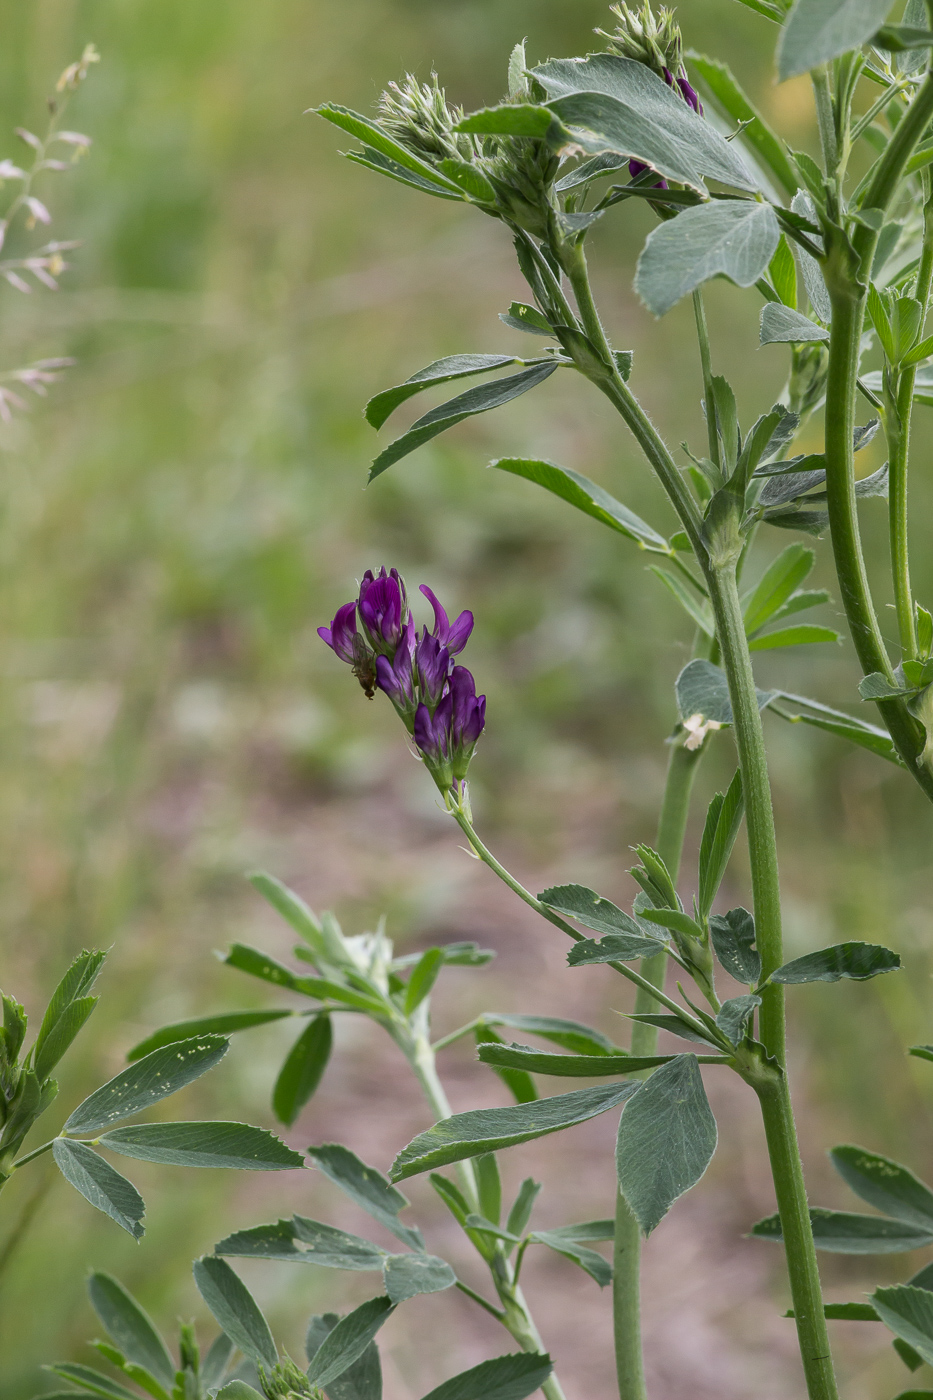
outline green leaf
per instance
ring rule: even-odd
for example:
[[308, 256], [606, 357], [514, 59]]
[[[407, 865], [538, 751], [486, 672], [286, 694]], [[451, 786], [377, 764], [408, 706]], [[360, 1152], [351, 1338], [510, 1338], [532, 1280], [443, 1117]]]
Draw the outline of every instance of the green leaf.
[[91, 1304], [101, 1324], [128, 1361], [144, 1368], [167, 1388], [174, 1384], [176, 1368], [164, 1342], [147, 1313], [118, 1280], [103, 1272], [93, 1272], [88, 1281], [88, 1292]]
[[266, 1320], [246, 1286], [224, 1260], [214, 1256], [205, 1256], [194, 1262], [193, 1271], [195, 1284], [205, 1303], [224, 1332], [251, 1361], [270, 1370], [277, 1364], [278, 1358], [276, 1347]]
[[476, 1176], [480, 1211], [485, 1218], [498, 1228], [501, 1220], [502, 1191], [501, 1180], [496, 1157], [492, 1152], [474, 1158], [474, 1171]]
[[404, 1003], [405, 1015], [410, 1016], [425, 998], [429, 996], [445, 961], [443, 950], [434, 946], [424, 952], [415, 966], [407, 985]]
[[64, 1177], [87, 1201], [108, 1216], [138, 1240], [145, 1233], [141, 1222], [145, 1213], [144, 1202], [134, 1186], [88, 1146], [82, 1143], [57, 1138], [52, 1149], [55, 1162]]
[[531, 1233], [528, 1237], [530, 1243], [541, 1243], [567, 1259], [575, 1263], [591, 1276], [602, 1288], [611, 1283], [613, 1274], [612, 1267], [598, 1252], [581, 1245], [572, 1239], [567, 1237], [558, 1230], [549, 1231], [538, 1231]]
[[699, 854], [699, 885], [698, 904], [700, 917], [704, 919], [708, 916], [720, 886], [736, 840], [744, 809], [741, 773], [737, 770], [725, 795], [716, 794], [709, 806]]
[[580, 59], [556, 59], [532, 70], [534, 78], [547, 91], [549, 109], [557, 114], [579, 144], [589, 155], [611, 150], [639, 160], [667, 178], [705, 193], [704, 177], [719, 180], [736, 188], [754, 191], [758, 184], [734, 147], [672, 92], [663, 80], [640, 62], [603, 53]]
[[884, 947], [861, 942], [847, 942], [805, 955], [784, 965], [771, 974], [770, 980], [784, 984], [799, 984], [817, 981], [835, 982], [843, 978], [862, 980], [899, 969], [901, 964], [899, 955]]
[[712, 637], [715, 632], [712, 610], [708, 600], [698, 597], [695, 592], [687, 587], [681, 577], [657, 566], [650, 566], [650, 571], [659, 579], [706, 636]]
[[417, 420], [407, 432], [397, 439], [374, 460], [369, 475], [370, 482], [399, 460], [444, 431], [467, 418], [499, 407], [522, 395], [541, 383], [557, 369], [557, 363], [550, 360], [545, 363], [539, 363], [518, 373], [470, 389], [427, 413]]
[[660, 934], [657, 940], [643, 939], [627, 935], [607, 935], [601, 940], [584, 939], [574, 944], [568, 954], [568, 965], [572, 967], [620, 961], [632, 961], [664, 951], [665, 945]]
[[323, 1389], [362, 1356], [378, 1331], [396, 1307], [388, 1297], [382, 1296], [367, 1301], [337, 1323], [310, 1360], [307, 1374], [311, 1385]]
[[746, 631], [751, 636], [781, 608], [806, 579], [812, 570], [815, 560], [814, 551], [800, 543], [795, 543], [786, 547], [776, 559], [771, 563], [759, 582], [743, 601], [743, 614]]
[[389, 159], [406, 170], [413, 172], [428, 183], [452, 193], [460, 194], [456, 185], [432, 166], [415, 155], [407, 148], [394, 140], [374, 121], [360, 114], [336, 104], [327, 103], [313, 110], [323, 118], [364, 142], [373, 150]]
[[716, 1024], [734, 1045], [738, 1045], [744, 1036], [747, 1024], [756, 1007], [761, 1005], [761, 998], [753, 994], [747, 994], [725, 1001], [716, 1017]]
[[440, 1258], [423, 1253], [389, 1255], [382, 1268], [386, 1293], [395, 1305], [415, 1296], [443, 1291], [455, 1284], [457, 1280], [454, 1271], [448, 1263]]
[[593, 1077], [628, 1074], [668, 1062], [673, 1056], [636, 1057], [623, 1053], [608, 1055], [583, 1055], [561, 1054], [536, 1050], [532, 1047], [516, 1044], [505, 1045], [489, 1043], [480, 1045], [478, 1053], [481, 1061], [494, 1067], [510, 1067], [560, 1077]]
[[702, 1177], [718, 1144], [716, 1124], [707, 1099], [696, 1057], [685, 1053], [654, 1072], [624, 1108], [619, 1127], [616, 1161], [620, 1189], [646, 1237], [660, 1222], [673, 1203]]
[[204, 1388], [209, 1388], [220, 1384], [227, 1369], [235, 1348], [231, 1340], [222, 1331], [215, 1339], [201, 1363], [201, 1378]]
[[[810, 1216], [816, 1248], [827, 1252], [857, 1255], [901, 1253], [924, 1247], [933, 1243], [933, 1232], [920, 1230], [901, 1221], [854, 1213], [832, 1211], [820, 1208], [810, 1208]], [[781, 1242], [783, 1238], [779, 1216], [775, 1215], [755, 1224], [750, 1232], [753, 1237]]]
[[367, 1166], [347, 1148], [337, 1144], [326, 1144], [308, 1148], [308, 1154], [319, 1169], [365, 1211], [400, 1240], [414, 1250], [423, 1250], [424, 1244], [420, 1231], [399, 1221], [398, 1216], [409, 1204], [408, 1199], [374, 1168]]
[[546, 138], [551, 130], [557, 126], [551, 113], [544, 107], [528, 104], [506, 103], [493, 108], [481, 109], [464, 117], [454, 128], [460, 132], [485, 135], [504, 135], [516, 137]]
[[891, 0], [797, 0], [782, 31], [778, 49], [778, 68], [781, 81], [812, 69], [868, 42], [884, 23], [891, 8]]
[[908, 1053], [913, 1056], [929, 1061], [933, 1061], [933, 1045], [919, 1045], [910, 1047]]
[[[522, 1069], [516, 1069], [501, 1066], [495, 1062], [483, 1061], [490, 1063], [517, 1103], [533, 1102], [540, 1097], [535, 1084], [530, 1075]], [[496, 1031], [483, 1023], [478, 1023], [474, 1030], [475, 1040], [481, 1052], [484, 1044], [495, 1045], [503, 1045], [503, 1039]]]
[[833, 629], [815, 625], [804, 624], [782, 629], [760, 635], [749, 642], [749, 651], [759, 651], [798, 645], [807, 645], [821, 643], [840, 643], [842, 639], [840, 634]]
[[435, 385], [448, 382], [452, 380], [498, 369], [510, 365], [524, 363], [516, 356], [500, 354], [463, 354], [443, 358], [432, 363], [412, 376], [402, 384], [381, 392], [372, 398], [367, 404], [364, 411], [367, 421], [376, 429], [381, 428], [393, 411], [402, 403], [414, 395]]
[[664, 538], [602, 488], [578, 473], [546, 461], [512, 458], [504, 458], [490, 462], [490, 467], [508, 472], [538, 484], [588, 515], [638, 543], [642, 548], [657, 552], [669, 553], [667, 543]]
[[273, 1259], [285, 1262], [309, 1263], [323, 1267], [360, 1271], [380, 1271], [388, 1255], [386, 1251], [367, 1240], [326, 1224], [297, 1215], [290, 1219], [235, 1232], [216, 1244], [215, 1253], [222, 1256]]
[[911, 1347], [929, 1364], [933, 1364], [933, 1295], [927, 1290], [904, 1285], [876, 1289], [871, 1296], [871, 1301], [881, 1319], [892, 1332]]
[[496, 205], [496, 193], [495, 189], [483, 172], [469, 161], [448, 157], [438, 161], [438, 168], [473, 201], [482, 204]]
[[858, 687], [861, 698], [866, 701], [876, 701], [897, 698], [909, 697], [913, 692], [907, 688], [890, 683], [882, 672], [874, 672], [863, 678]]
[[588, 1054], [608, 1054], [621, 1053], [618, 1047], [599, 1031], [574, 1021], [561, 1018], [508, 1013], [484, 1012], [481, 1019], [487, 1025], [502, 1026], [536, 1035], [575, 1053]]
[[66, 1392], [67, 1395], [83, 1394], [86, 1400], [86, 1393], [90, 1393], [111, 1400], [138, 1400], [137, 1394], [91, 1367], [75, 1363], [59, 1363], [46, 1368], [61, 1378], [78, 1383], [82, 1388], [82, 1392]]
[[907, 1168], [887, 1158], [852, 1145], [842, 1145], [831, 1150], [830, 1157], [836, 1170], [859, 1197], [886, 1215], [902, 1220], [919, 1228], [933, 1232], [933, 1192]]
[[703, 939], [703, 930], [697, 922], [683, 911], [678, 909], [645, 907], [641, 912], [640, 919], [680, 933], [684, 936], [695, 939]]
[[796, 192], [798, 181], [784, 144], [751, 103], [726, 64], [690, 50], [688, 56], [692, 70], [698, 74], [702, 85], [723, 114], [742, 126], [740, 139], [749, 144], [790, 196]]
[[545, 1353], [541, 1354], [522, 1352], [488, 1360], [447, 1380], [424, 1396], [422, 1400], [523, 1400], [541, 1388], [553, 1369], [550, 1357]]
[[[685, 720], [697, 714], [722, 726], [731, 725], [733, 716], [726, 677], [721, 668], [704, 659], [699, 658], [688, 663], [677, 677], [676, 686], [677, 702], [681, 718]], [[778, 692], [757, 690], [757, 696], [760, 710], [770, 704]]]
[[2, 1002], [2, 1028], [0, 1028], [0, 1056], [5, 1056], [8, 1065], [15, 1065], [27, 1030], [28, 1020], [23, 1006], [10, 996], [0, 993], [0, 1002]]
[[[106, 956], [106, 952], [84, 950], [74, 959], [55, 990], [46, 1009], [35, 1044], [33, 1068], [40, 1081], [46, 1078], [76, 1035], [96, 1003], [96, 999], [86, 997], [95, 981]], [[74, 1011], [73, 1006], [77, 1002], [82, 1010]], [[54, 1033], [55, 1041], [49, 1044]], [[63, 1018], [67, 1018], [63, 1027]]]
[[673, 1014], [653, 1013], [632, 1013], [628, 1019], [653, 1026], [686, 1040], [719, 1050], [720, 1048], [712, 1038]]
[[802, 713], [791, 716], [776, 705], [773, 711], [791, 722], [803, 722], [835, 734], [871, 751], [901, 766], [901, 761], [886, 731], [850, 715], [806, 698], [786, 692], [779, 692], [780, 697], [798, 705], [804, 706], [816, 713], [812, 714]]
[[290, 1009], [250, 1010], [218, 1013], [169, 1024], [156, 1031], [134, 1046], [127, 1054], [127, 1060], [134, 1062], [149, 1054], [166, 1046], [208, 1035], [228, 1035], [295, 1015]]
[[394, 1181], [487, 1152], [496, 1151], [573, 1126], [618, 1106], [639, 1088], [638, 1084], [627, 1083], [589, 1088], [506, 1108], [472, 1110], [441, 1121], [414, 1139], [396, 1158], [391, 1174]]
[[500, 313], [499, 319], [512, 328], [551, 339], [555, 338], [555, 332], [549, 320], [539, 311], [535, 307], [519, 302], [512, 302], [508, 313]]
[[164, 1122], [119, 1128], [103, 1135], [99, 1140], [102, 1147], [128, 1157], [177, 1166], [220, 1167], [248, 1170], [283, 1170], [305, 1166], [303, 1158], [266, 1130], [236, 1122]]
[[428, 193], [438, 198], [463, 202], [463, 192], [454, 193], [451, 185], [440, 186], [433, 181], [407, 169], [392, 158], [365, 144], [362, 151], [343, 152], [348, 160], [365, 168], [386, 176], [411, 188]]
[[215, 1400], [263, 1400], [262, 1396], [251, 1386], [242, 1380], [234, 1379], [223, 1386]]
[[530, 1220], [534, 1203], [541, 1189], [541, 1183], [536, 1182], [533, 1178], [525, 1178], [522, 1183], [506, 1222], [506, 1230], [519, 1237], [523, 1234]]
[[[824, 1316], [829, 1320], [880, 1321], [878, 1314], [870, 1304], [851, 1302], [838, 1304], [824, 1304]], [[788, 1318], [794, 1318], [797, 1314], [791, 1309], [782, 1315]]]
[[650, 953], [635, 952], [631, 956], [643, 956], [660, 950], [650, 947], [651, 940], [645, 937], [644, 931], [635, 920], [610, 901], [603, 898], [587, 887], [575, 883], [549, 888], [538, 895], [539, 900], [563, 916], [573, 920], [599, 933], [628, 936], [640, 944], [648, 945]]
[[780, 301], [786, 307], [796, 311], [798, 289], [796, 263], [786, 235], [782, 234], [776, 252], [769, 265], [768, 275]]
[[760, 321], [760, 344], [779, 343], [808, 343], [828, 341], [830, 337], [830, 332], [799, 312], [775, 302], [768, 302], [762, 309]]
[[722, 275], [741, 287], [752, 286], [765, 272], [778, 244], [781, 230], [771, 205], [754, 201], [717, 201], [686, 209], [675, 218], [660, 224], [649, 235], [639, 259], [635, 281], [635, 290], [648, 309], [656, 316], [662, 316], [680, 300], [711, 278]]
[[65, 1123], [63, 1131], [75, 1135], [89, 1135], [110, 1127], [113, 1123], [142, 1111], [179, 1090], [200, 1077], [220, 1061], [229, 1047], [229, 1041], [219, 1036], [201, 1036], [155, 1050], [96, 1090], [76, 1108]]
[[[357, 1360], [328, 1385], [328, 1400], [382, 1400], [382, 1374], [378, 1346], [372, 1341]], [[341, 1319], [334, 1313], [313, 1316], [310, 1320], [305, 1341], [306, 1356], [310, 1359]]]
[[755, 946], [756, 931], [752, 915], [745, 908], [738, 907], [723, 915], [712, 916], [709, 921], [711, 939], [716, 955], [724, 969], [738, 981], [749, 985], [757, 984], [761, 974], [761, 958]]
[[331, 1017], [325, 1013], [313, 1018], [293, 1045], [282, 1066], [273, 1089], [272, 1106], [278, 1120], [289, 1127], [293, 1124], [318, 1087], [329, 1060], [333, 1039]]

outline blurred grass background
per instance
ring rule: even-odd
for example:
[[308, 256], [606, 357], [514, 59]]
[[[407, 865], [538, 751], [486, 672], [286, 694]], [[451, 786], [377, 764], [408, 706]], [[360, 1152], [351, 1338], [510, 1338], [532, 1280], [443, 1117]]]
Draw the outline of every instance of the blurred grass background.
[[[210, 958], [233, 935], [288, 949], [241, 875], [259, 864], [294, 882], [312, 905], [333, 904], [353, 932], [385, 911], [399, 946], [479, 933], [502, 953], [498, 971], [462, 975], [439, 1009], [445, 1030], [470, 1006], [577, 1014], [618, 1035], [619, 992], [600, 977], [565, 985], [561, 949], [535, 952], [541, 939], [462, 857], [386, 705], [369, 706], [314, 636], [368, 565], [389, 562], [478, 616], [470, 663], [489, 699], [489, 729], [474, 769], [477, 820], [525, 875], [598, 880], [606, 894], [630, 898], [628, 846], [652, 836], [674, 710], [671, 683], [688, 654], [690, 630], [634, 549], [521, 482], [484, 475], [490, 457], [541, 454], [588, 473], [665, 530], [668, 509], [604, 404], [572, 376], [431, 444], [364, 492], [365, 469], [378, 441], [359, 413], [368, 396], [445, 353], [529, 348], [495, 316], [524, 291], [503, 230], [474, 212], [427, 200], [338, 159], [342, 139], [303, 109], [326, 99], [367, 110], [389, 78], [438, 69], [451, 97], [470, 109], [500, 96], [509, 48], [527, 33], [530, 59], [585, 51], [607, 8], [590, 0], [282, 0], [192, 6], [177, 0], [0, 0], [6, 42], [0, 54], [0, 155], [19, 156], [14, 125], [42, 127], [42, 104], [58, 73], [91, 39], [103, 54], [67, 120], [96, 143], [76, 171], [48, 179], [56, 236], [83, 240], [59, 294], [0, 290], [3, 366], [66, 353], [78, 361], [38, 410], [0, 427], [0, 902], [3, 983], [37, 1014], [66, 961], [83, 945], [113, 946], [100, 1008], [62, 1076], [62, 1116], [151, 1026], [189, 1014], [268, 1001]], [[770, 722], [791, 951], [846, 937], [886, 941], [906, 955], [909, 974], [855, 987], [804, 990], [792, 999], [805, 1153], [819, 1200], [850, 1205], [824, 1165], [824, 1148], [850, 1138], [929, 1170], [931, 1072], [902, 1049], [931, 1035], [929, 813], [905, 776], [833, 739]], [[116, 1270], [163, 1323], [198, 1312], [188, 1266], [224, 1232], [295, 1208], [322, 1213], [338, 1204], [307, 1180], [135, 1171], [149, 1203], [148, 1236], [138, 1249], [38, 1165], [4, 1192], [5, 1232], [38, 1187], [48, 1192], [0, 1289], [2, 1395], [29, 1397], [41, 1383], [40, 1362], [81, 1352], [95, 1327], [82, 1291], [88, 1265]], [[724, 1102], [723, 1148], [708, 1181], [663, 1226], [653, 1247], [682, 1264], [681, 1237], [701, 1241], [686, 1268], [699, 1290], [666, 1318], [661, 1283], [647, 1323], [657, 1356], [683, 1349], [684, 1370], [663, 1382], [665, 1397], [748, 1394], [748, 1375], [728, 1361], [732, 1322], [693, 1327], [707, 1267], [724, 1288], [755, 1257], [772, 1395], [799, 1392], [788, 1324], [769, 1321], [785, 1304], [777, 1255], [738, 1236], [770, 1202], [751, 1102]], [[686, 306], [654, 325], [629, 289], [650, 214], [623, 206], [592, 235], [594, 275], [616, 343], [636, 350], [634, 384], [673, 443], [700, 437], [698, 374]], [[381, 1167], [425, 1121], [366, 1036], [351, 1044], [290, 1140], [339, 1136]], [[795, 145], [812, 143], [807, 83], [771, 84], [771, 26], [729, 0], [684, 0], [679, 9], [688, 43], [728, 59]], [[782, 383], [783, 351], [757, 348], [756, 298], [717, 283], [708, 293], [717, 364], [738, 388], [746, 422], [771, 404]], [[170, 1111], [269, 1122], [268, 1091], [285, 1043], [273, 1028], [237, 1045], [225, 1065]], [[425, 1389], [454, 1369], [458, 1318], [449, 1300], [395, 1325], [390, 1400]], [[276, 1267], [249, 1276], [294, 1353], [308, 1312], [357, 1296], [343, 1275], [313, 1278]], [[847, 648], [761, 657], [760, 677], [840, 705], [854, 702], [857, 674]], [[851, 1400], [886, 1393], [908, 1377], [874, 1331], [845, 1324], [839, 1336]], [[591, 1200], [570, 1138], [521, 1159], [550, 1173], [567, 1219], [609, 1213], [610, 1176]], [[573, 1352], [579, 1324], [553, 1303], [555, 1350], [592, 1394], [609, 1391], [606, 1299], [586, 1359]], [[827, 1264], [836, 1297], [909, 1272], [909, 1261]], [[930, 519], [929, 424], [919, 409], [914, 496], [918, 520]], [[462, 1053], [454, 1095], [457, 1108], [497, 1094]], [[596, 1287], [563, 1265], [546, 1279], [590, 1316]], [[701, 798], [730, 775], [731, 745], [724, 737], [699, 782]], [[871, 501], [864, 510], [875, 569], [885, 567], [883, 510]], [[930, 605], [933, 561], [917, 528], [916, 591]], [[493, 1331], [463, 1364], [505, 1348]], [[783, 534], [761, 540], [760, 561], [788, 542]], [[825, 542], [814, 577], [830, 579]], [[740, 860], [731, 893], [746, 898]], [[696, 1355], [708, 1349], [709, 1390]]]

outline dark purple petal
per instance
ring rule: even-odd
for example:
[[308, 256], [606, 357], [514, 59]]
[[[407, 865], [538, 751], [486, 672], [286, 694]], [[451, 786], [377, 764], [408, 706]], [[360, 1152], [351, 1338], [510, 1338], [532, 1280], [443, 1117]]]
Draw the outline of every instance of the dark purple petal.
[[[650, 167], [639, 161], [634, 159], [629, 161], [628, 167], [631, 178], [636, 179], [645, 172], [650, 170]], [[662, 178], [654, 183], [650, 188], [665, 189], [669, 188], [666, 180]]]
[[450, 670], [450, 653], [447, 647], [442, 646], [440, 642], [426, 630], [417, 646], [415, 662], [417, 670], [422, 700], [426, 703], [430, 710], [434, 711], [443, 694]]
[[485, 696], [476, 696], [474, 678], [465, 667], [455, 667], [450, 679], [451, 717], [451, 748], [454, 776], [458, 779], [465, 778], [474, 748], [485, 726]]
[[339, 608], [330, 628], [318, 628], [318, 634], [339, 658], [352, 665], [355, 661], [354, 638], [358, 635], [356, 625], [356, 602], [351, 602]]
[[419, 590], [431, 603], [434, 613], [435, 620], [433, 634], [442, 642], [446, 643], [450, 630], [448, 615], [432, 590], [426, 585], [421, 584]]
[[703, 116], [703, 108], [699, 96], [685, 77], [681, 77], [677, 79], [677, 87], [687, 104], [699, 115]]
[[393, 661], [384, 655], [377, 656], [375, 662], [376, 684], [386, 694], [400, 710], [410, 709], [414, 703], [414, 690], [411, 665], [411, 661], [400, 646]]
[[425, 704], [419, 704], [414, 719], [413, 735], [416, 746], [425, 758], [434, 766], [448, 762], [450, 750], [450, 723], [451, 705], [449, 696], [444, 696], [433, 716]]
[[378, 577], [373, 578], [372, 571], [367, 571], [361, 584], [358, 604], [360, 621], [372, 646], [379, 652], [393, 656], [401, 638], [403, 626], [403, 588], [397, 576], [387, 576], [384, 568]]
[[452, 657], [460, 653], [464, 648], [472, 632], [474, 624], [474, 617], [471, 611], [466, 610], [461, 613], [450, 627], [446, 642], [447, 647]]

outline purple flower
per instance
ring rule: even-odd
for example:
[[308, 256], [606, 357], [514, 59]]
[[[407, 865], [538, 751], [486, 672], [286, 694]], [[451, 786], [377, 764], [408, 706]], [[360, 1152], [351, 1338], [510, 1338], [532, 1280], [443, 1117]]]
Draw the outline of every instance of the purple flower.
[[384, 567], [375, 576], [371, 570], [367, 570], [361, 583], [358, 604], [360, 621], [368, 641], [377, 653], [387, 655], [392, 659], [399, 644], [406, 621], [407, 601], [404, 584], [394, 567], [389, 574]]
[[373, 653], [356, 627], [356, 603], [350, 602], [339, 609], [330, 626], [317, 628], [318, 634], [340, 659], [351, 665], [353, 672], [367, 696], [371, 699], [375, 693], [376, 675]]
[[433, 715], [443, 695], [449, 677], [451, 660], [449, 649], [425, 629], [416, 651], [415, 662], [420, 691], [421, 699]]
[[330, 628], [322, 627], [317, 629], [318, 634], [339, 658], [352, 665], [355, 661], [354, 640], [359, 634], [356, 625], [356, 602], [352, 601], [338, 609]]
[[435, 622], [433, 634], [441, 644], [447, 648], [451, 656], [459, 654], [464, 648], [473, 629], [474, 619], [472, 612], [464, 610], [451, 625], [448, 615], [431, 589], [425, 585], [420, 585], [420, 591], [431, 603], [434, 612]]
[[465, 667], [454, 667], [449, 684], [449, 691], [452, 702], [451, 721], [451, 749], [454, 778], [464, 779], [476, 745], [485, 725], [486, 696], [476, 696], [474, 677]]
[[440, 700], [433, 716], [425, 703], [420, 703], [414, 716], [413, 735], [415, 744], [425, 761], [438, 787], [445, 793], [452, 784], [453, 774], [450, 758], [450, 725], [452, 709], [452, 699], [449, 693]]
[[416, 707], [413, 664], [415, 645], [414, 619], [409, 615], [393, 659], [383, 654], [375, 658], [376, 685], [387, 694], [410, 728], [410, 718]]

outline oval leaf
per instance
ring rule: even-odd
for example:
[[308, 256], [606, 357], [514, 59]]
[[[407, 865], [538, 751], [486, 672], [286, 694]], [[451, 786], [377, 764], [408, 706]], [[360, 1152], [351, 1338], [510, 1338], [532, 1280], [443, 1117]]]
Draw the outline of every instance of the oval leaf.
[[358, 1271], [377, 1271], [382, 1269], [388, 1252], [371, 1242], [332, 1226], [297, 1215], [290, 1220], [280, 1220], [274, 1224], [262, 1225], [231, 1234], [215, 1246], [215, 1255], [273, 1259], [289, 1262], [311, 1263], [319, 1266]]
[[402, 384], [383, 391], [375, 396], [368, 402], [364, 411], [367, 421], [376, 429], [381, 428], [393, 411], [410, 397], [432, 386], [463, 377], [487, 372], [523, 362], [515, 356], [500, 354], [461, 354], [442, 358], [432, 363], [412, 376]]
[[127, 1054], [127, 1060], [134, 1062], [156, 1050], [168, 1045], [210, 1034], [227, 1035], [292, 1016], [294, 1012], [289, 1009], [249, 1010], [213, 1014], [169, 1024], [156, 1031], [133, 1047]]
[[807, 343], [828, 341], [830, 337], [829, 330], [819, 325], [800, 313], [777, 302], [769, 302], [763, 307], [760, 320], [760, 341], [762, 345], [770, 343]]
[[641, 1085], [629, 1083], [591, 1088], [501, 1109], [473, 1110], [441, 1121], [414, 1139], [396, 1158], [391, 1175], [392, 1180], [399, 1180], [451, 1163], [525, 1142], [580, 1123], [616, 1107], [639, 1089]]
[[170, 1388], [174, 1385], [176, 1368], [165, 1344], [148, 1315], [117, 1279], [103, 1272], [94, 1272], [88, 1282], [88, 1293], [93, 1308], [106, 1332], [128, 1361], [145, 1368], [164, 1385]]
[[636, 1057], [626, 1054], [602, 1055], [570, 1055], [539, 1051], [529, 1046], [486, 1043], [479, 1046], [478, 1055], [481, 1062], [497, 1067], [514, 1068], [534, 1073], [565, 1077], [591, 1077], [629, 1074], [665, 1063], [673, 1056]]
[[[815, 1246], [826, 1252], [856, 1255], [884, 1254], [907, 1252], [933, 1244], [933, 1232], [919, 1230], [903, 1221], [855, 1213], [834, 1211], [821, 1208], [810, 1208], [810, 1217]], [[783, 1238], [779, 1216], [774, 1215], [756, 1223], [750, 1232], [753, 1237], [781, 1242]]]
[[450, 1265], [440, 1258], [423, 1253], [390, 1255], [386, 1260], [382, 1269], [386, 1293], [393, 1303], [397, 1304], [417, 1295], [433, 1293], [446, 1290], [457, 1282], [456, 1276]]
[[771, 980], [784, 984], [800, 984], [818, 981], [833, 982], [843, 979], [862, 980], [899, 969], [901, 964], [899, 955], [882, 946], [859, 942], [848, 942], [807, 954], [784, 965], [771, 974]]
[[402, 1224], [397, 1217], [409, 1204], [407, 1198], [393, 1186], [376, 1169], [366, 1165], [346, 1147], [336, 1144], [325, 1144], [318, 1147], [308, 1147], [308, 1154], [319, 1170], [377, 1221], [413, 1250], [423, 1250], [424, 1243], [419, 1229]]
[[250, 1292], [229, 1265], [222, 1259], [212, 1256], [206, 1256], [193, 1263], [194, 1281], [205, 1303], [224, 1332], [251, 1361], [270, 1370], [277, 1364], [278, 1358], [276, 1347], [266, 1320]]
[[933, 1192], [907, 1168], [887, 1158], [852, 1145], [843, 1145], [832, 1149], [830, 1154], [834, 1167], [857, 1195], [866, 1202], [885, 1214], [907, 1222], [922, 1229], [933, 1232]]
[[453, 1377], [428, 1393], [422, 1400], [523, 1400], [541, 1387], [553, 1370], [548, 1354], [516, 1353], [489, 1360]]
[[141, 1223], [145, 1213], [145, 1203], [134, 1186], [87, 1145], [60, 1138], [55, 1141], [52, 1149], [55, 1162], [65, 1178], [87, 1201], [112, 1219], [136, 1239], [140, 1239], [145, 1231]]
[[602, 488], [575, 471], [541, 460], [505, 458], [495, 460], [489, 464], [490, 468], [502, 470], [540, 485], [579, 510], [640, 544], [644, 548], [669, 554], [669, 547], [665, 539]]
[[308, 1379], [313, 1386], [324, 1388], [361, 1357], [380, 1328], [396, 1307], [389, 1298], [384, 1296], [370, 1299], [338, 1322], [312, 1357], [307, 1371]]
[[696, 1057], [686, 1053], [659, 1069], [643, 1084], [622, 1113], [617, 1143], [617, 1172], [620, 1190], [647, 1237], [675, 1202], [702, 1177], [715, 1151], [718, 1136], [715, 1120], [709, 1106]]
[[333, 1039], [331, 1017], [325, 1014], [313, 1018], [292, 1047], [277, 1078], [273, 1091], [272, 1104], [277, 1119], [288, 1127], [292, 1125], [319, 1085], [330, 1056]]
[[782, 81], [810, 70], [869, 41], [885, 21], [891, 9], [891, 0], [797, 0], [784, 27], [778, 49], [779, 76]]
[[229, 1047], [229, 1041], [219, 1036], [200, 1036], [155, 1050], [119, 1074], [88, 1097], [70, 1116], [64, 1126], [64, 1131], [71, 1134], [89, 1134], [101, 1131], [115, 1122], [138, 1113], [176, 1092], [205, 1073], [220, 1061]]
[[933, 1364], [933, 1294], [926, 1290], [906, 1285], [877, 1289], [871, 1296], [871, 1302], [881, 1319], [892, 1332], [910, 1346], [929, 1364]]
[[304, 1159], [266, 1130], [237, 1122], [177, 1122], [146, 1124], [116, 1129], [100, 1137], [100, 1145], [119, 1154], [143, 1160], [179, 1166], [218, 1167], [248, 1170], [281, 1170], [304, 1167]]
[[716, 201], [685, 210], [675, 218], [659, 225], [649, 236], [639, 259], [635, 281], [635, 290], [649, 310], [657, 316], [662, 316], [682, 298], [713, 277], [722, 274], [741, 287], [751, 286], [764, 274], [778, 245], [780, 227], [771, 205], [754, 201]]

